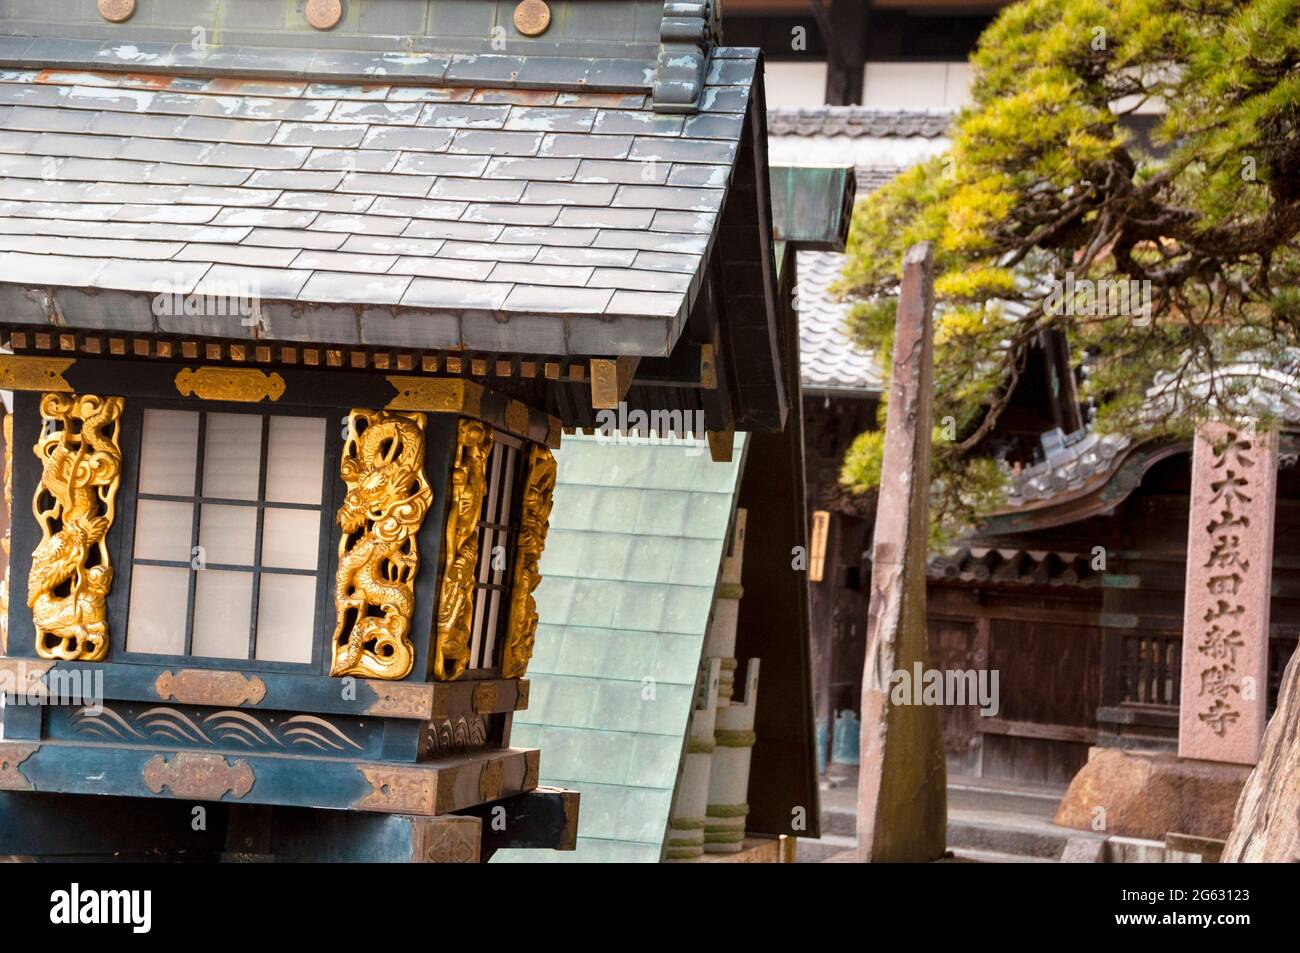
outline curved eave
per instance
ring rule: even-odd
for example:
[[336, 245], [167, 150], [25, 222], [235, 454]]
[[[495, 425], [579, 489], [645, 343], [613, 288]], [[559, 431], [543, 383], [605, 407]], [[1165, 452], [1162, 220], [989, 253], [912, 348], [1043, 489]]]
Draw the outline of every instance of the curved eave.
[[[1181, 453], [1191, 453], [1192, 441], [1168, 438], [1152, 440], [1131, 446], [1117, 456], [1110, 469], [1084, 486], [1032, 504], [995, 513], [979, 529], [980, 535], [995, 535], [1053, 528], [1110, 513], [1127, 499], [1141, 484], [1147, 472], [1164, 460]], [[1300, 448], [1300, 427], [1288, 426], [1283, 431], [1283, 452], [1294, 453]]]

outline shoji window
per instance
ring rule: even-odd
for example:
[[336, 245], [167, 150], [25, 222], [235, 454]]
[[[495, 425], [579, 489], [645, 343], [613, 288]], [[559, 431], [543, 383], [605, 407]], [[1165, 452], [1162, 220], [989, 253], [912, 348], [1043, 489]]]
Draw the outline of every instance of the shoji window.
[[127, 652], [208, 658], [308, 664], [318, 637], [316, 607], [323, 548], [327, 419], [319, 417], [147, 409], [143, 410], [126, 637]]
[[498, 430], [495, 435], [487, 467], [487, 490], [480, 515], [478, 573], [475, 586], [470, 669], [497, 666], [510, 609], [510, 590], [513, 577], [514, 550], [518, 524], [519, 492], [524, 476], [521, 469], [524, 464], [521, 441]]

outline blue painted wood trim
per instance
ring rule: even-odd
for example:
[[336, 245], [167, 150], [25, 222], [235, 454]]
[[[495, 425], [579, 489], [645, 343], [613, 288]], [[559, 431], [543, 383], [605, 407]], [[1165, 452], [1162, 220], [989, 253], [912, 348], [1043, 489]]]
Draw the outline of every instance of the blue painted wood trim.
[[52, 742], [0, 741], [0, 790], [49, 792], [295, 806], [423, 815], [450, 813], [536, 788], [539, 752], [522, 749], [492, 749], [414, 765], [253, 754], [245, 755]]

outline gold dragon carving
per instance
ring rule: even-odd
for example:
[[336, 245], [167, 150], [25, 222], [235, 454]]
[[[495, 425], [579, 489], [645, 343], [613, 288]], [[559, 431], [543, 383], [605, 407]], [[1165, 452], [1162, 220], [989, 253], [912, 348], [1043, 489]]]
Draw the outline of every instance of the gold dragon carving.
[[332, 676], [356, 675], [384, 679], [404, 679], [413, 668], [414, 650], [409, 634], [415, 599], [413, 583], [420, 564], [416, 536], [434, 498], [424, 472], [426, 415], [355, 409], [350, 412], [340, 468], [347, 492], [336, 518], [342, 530], [335, 593], [338, 622], [334, 633]]
[[517, 543], [508, 633], [502, 661], [502, 675], [508, 679], [525, 675], [533, 650], [538, 619], [533, 592], [541, 581], [539, 564], [548, 531], [557, 471], [555, 458], [549, 448], [536, 444], [531, 447], [528, 476], [524, 489], [520, 529]]
[[444, 550], [445, 558], [438, 611], [433, 674], [436, 680], [455, 680], [462, 676], [469, 664], [474, 585], [478, 561], [478, 522], [487, 486], [486, 467], [493, 440], [491, 428], [477, 420], [463, 418], [459, 421], [457, 444], [451, 475], [449, 494], [450, 503], [445, 528]]
[[33, 552], [28, 582], [28, 602], [36, 631], [36, 651], [41, 658], [100, 662], [109, 651], [105, 606], [113, 575], [106, 538], [115, 516], [115, 499], [121, 476], [120, 421], [124, 401], [119, 397], [46, 393], [40, 401], [43, 431], [33, 450], [44, 466], [33, 501], [33, 510], [43, 536]]

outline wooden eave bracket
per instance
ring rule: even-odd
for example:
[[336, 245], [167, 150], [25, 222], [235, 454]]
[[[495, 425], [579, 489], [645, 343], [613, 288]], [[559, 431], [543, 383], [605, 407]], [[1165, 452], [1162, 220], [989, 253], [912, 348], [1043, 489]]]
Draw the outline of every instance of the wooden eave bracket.
[[621, 357], [614, 359], [594, 358], [590, 360], [590, 382], [592, 406], [595, 410], [608, 409], [616, 409], [626, 397], [631, 386], [640, 361], [640, 357]]

